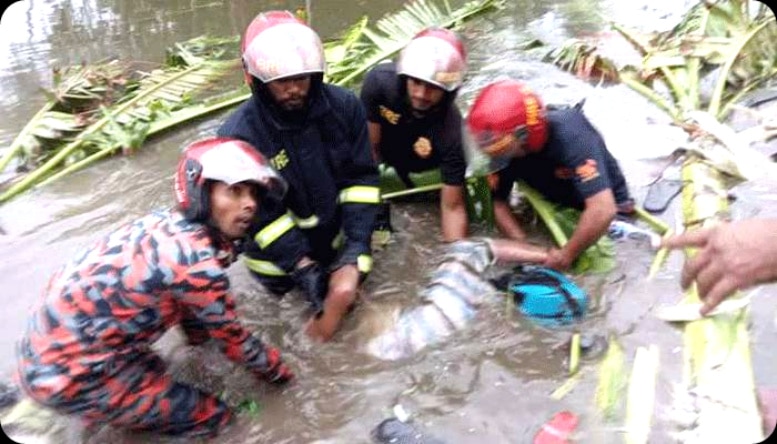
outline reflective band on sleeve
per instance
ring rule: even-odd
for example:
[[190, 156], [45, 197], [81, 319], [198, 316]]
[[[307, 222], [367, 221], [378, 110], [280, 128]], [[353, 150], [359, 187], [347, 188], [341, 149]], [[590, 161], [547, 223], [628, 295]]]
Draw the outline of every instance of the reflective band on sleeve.
[[345, 236], [343, 232], [344, 231], [340, 231], [335, 237], [332, 241], [331, 245], [332, 249], [337, 250], [339, 250], [342, 246], [344, 242]]
[[380, 203], [380, 190], [378, 187], [366, 186], [354, 186], [342, 190], [340, 193], [339, 198], [340, 203], [373, 203], [375, 204]]
[[291, 214], [287, 213], [274, 221], [258, 232], [254, 237], [254, 239], [260, 248], [264, 249], [269, 245], [295, 226], [295, 222]]
[[286, 276], [287, 274], [273, 262], [261, 260], [253, 259], [243, 255], [243, 259], [247, 267], [251, 270], [259, 274], [270, 276]]
[[296, 223], [300, 228], [304, 229], [308, 229], [316, 227], [320, 221], [318, 217], [315, 214], [307, 218], [303, 219], [295, 215], [293, 216]]
[[373, 261], [372, 257], [369, 255], [363, 255], [365, 254], [357, 256], [357, 267], [358, 271], [365, 273], [369, 273], [372, 269]]

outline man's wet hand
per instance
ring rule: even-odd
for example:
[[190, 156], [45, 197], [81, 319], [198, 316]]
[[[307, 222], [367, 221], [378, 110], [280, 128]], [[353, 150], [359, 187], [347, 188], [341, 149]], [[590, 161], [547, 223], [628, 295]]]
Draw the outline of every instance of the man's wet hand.
[[546, 267], [554, 269], [562, 272], [567, 271], [570, 267], [573, 261], [573, 259], [568, 258], [566, 253], [561, 249], [549, 249], [547, 258], [543, 264]]

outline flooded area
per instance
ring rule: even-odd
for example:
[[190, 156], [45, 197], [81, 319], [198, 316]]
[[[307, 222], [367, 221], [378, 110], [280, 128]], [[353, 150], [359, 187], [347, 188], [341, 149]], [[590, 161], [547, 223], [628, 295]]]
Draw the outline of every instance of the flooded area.
[[[365, 284], [362, 300], [334, 342], [324, 345], [310, 343], [300, 330], [307, 314], [301, 297], [292, 294], [279, 301], [259, 288], [240, 262], [229, 270], [239, 307], [247, 325], [269, 343], [279, 347], [299, 378], [294, 384], [281, 390], [260, 385], [214, 350], [182, 350], [176, 357], [180, 376], [222, 396], [232, 405], [254, 401], [259, 412], [242, 414], [214, 443], [370, 443], [370, 431], [401, 404], [419, 427], [446, 443], [528, 443], [541, 426], [558, 411], [569, 410], [581, 417], [576, 442], [622, 442], [619, 422], [605, 424], [593, 405], [600, 355], [582, 357], [581, 382], [562, 400], [553, 400], [549, 395], [567, 380], [568, 341], [574, 331], [619, 338], [630, 364], [638, 347], [656, 344], [660, 351], [657, 402], [650, 442], [672, 442], [677, 426], [669, 406], [682, 373], [682, 330], [656, 319], [652, 308], [680, 300], [679, 275], [683, 257], [675, 252], [657, 278], [646, 280], [654, 254], [646, 244], [630, 241], [616, 244], [618, 267], [607, 275], [592, 275], [578, 279], [591, 295], [592, 307], [584, 321], [569, 328], [553, 329], [536, 326], [498, 300], [483, 309], [470, 327], [406, 360], [382, 363], [359, 350], [372, 326], [364, 324], [395, 308], [420, 304], [417, 296], [441, 251], [437, 202], [401, 202], [393, 205], [392, 222], [396, 230], [391, 243], [374, 253], [375, 268]], [[620, 162], [635, 198], [641, 203], [650, 182], [660, 173], [668, 155], [685, 140], [685, 133], [670, 124], [668, 116], [625, 86], [599, 86], [586, 83], [539, 60], [536, 54], [519, 51], [523, 42], [536, 38], [553, 47], [574, 36], [593, 36], [625, 62], [634, 58], [607, 28], [608, 19], [646, 31], [670, 28], [689, 2], [663, 0], [643, 3], [611, 0], [511, 0], [505, 9], [470, 22], [461, 32], [469, 50], [470, 72], [457, 100], [465, 112], [481, 86], [507, 76], [528, 82], [548, 104], [573, 104], [585, 99], [585, 111]], [[0, 278], [4, 307], [0, 314], [0, 380], [8, 380], [14, 365], [14, 344], [26, 320], [26, 313], [52, 273], [81, 248], [118, 225], [172, 203], [172, 173], [181, 145], [215, 132], [227, 114], [223, 112], [150, 140], [134, 156], [113, 158], [0, 206]], [[206, 33], [218, 36], [238, 35], [258, 12], [269, 9], [295, 9], [305, 2], [260, 0], [168, 0], [29, 0], [17, 3], [2, 16], [0, 51], [5, 61], [0, 70], [0, 101], [5, 119], [0, 120], [0, 147], [5, 147], [46, 100], [37, 88], [51, 84], [51, 66], [97, 61], [114, 55], [159, 62], [170, 45]], [[768, 285], [758, 289], [751, 310], [753, 368], [758, 386], [777, 387], [774, 365], [777, 360], [777, 288]], [[325, 39], [333, 36], [365, 14], [377, 19], [400, 3], [392, 0], [312, 0], [313, 25]], [[777, 177], [735, 187], [732, 217], [777, 216]], [[188, 442], [184, 440], [120, 432], [106, 427], [85, 435], [59, 420], [49, 432], [50, 442], [99, 443]], [[535, 242], [549, 245], [550, 237], [535, 222], [530, 234]], [[674, 204], [660, 217], [671, 226], [678, 224], [679, 211]], [[476, 235], [495, 235], [484, 227], [472, 227]], [[177, 348], [172, 337], [167, 351]]]

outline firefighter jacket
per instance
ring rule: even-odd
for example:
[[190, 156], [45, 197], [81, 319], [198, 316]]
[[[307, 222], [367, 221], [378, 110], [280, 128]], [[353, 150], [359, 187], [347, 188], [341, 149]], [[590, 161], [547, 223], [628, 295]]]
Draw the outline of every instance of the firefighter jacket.
[[284, 119], [270, 99], [261, 100], [256, 93], [227, 119], [219, 130], [219, 135], [245, 140], [261, 152], [288, 182], [289, 190], [281, 203], [265, 199], [250, 232], [253, 242], [247, 242], [244, 254], [248, 268], [261, 275], [271, 277], [288, 276], [304, 255], [334, 268], [354, 263], [363, 274], [371, 270], [371, 236], [380, 198], [378, 170], [370, 149], [365, 113], [357, 97], [347, 89], [319, 83], [311, 91], [307, 112], [302, 118]]

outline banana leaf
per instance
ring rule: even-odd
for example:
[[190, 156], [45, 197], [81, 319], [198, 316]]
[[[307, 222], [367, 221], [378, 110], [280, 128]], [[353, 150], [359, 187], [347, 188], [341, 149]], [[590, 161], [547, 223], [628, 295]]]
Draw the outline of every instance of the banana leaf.
[[651, 345], [647, 347], [638, 347], [636, 354], [627, 391], [626, 424], [627, 435], [625, 440], [627, 444], [643, 444], [649, 442], [649, 437], [654, 407], [656, 379], [659, 363], [659, 351], [657, 345]]
[[20, 132], [0, 160], [0, 173], [12, 162], [16, 158], [19, 171], [29, 171], [52, 156], [58, 145], [64, 140], [72, 139], [73, 135], [81, 131], [94, 119], [94, 111], [102, 103], [122, 94], [130, 80], [130, 69], [128, 64], [116, 60], [107, 62], [101, 62], [88, 66], [78, 66], [54, 70], [54, 85], [51, 90], [42, 89], [42, 93], [49, 99], [44, 105]]
[[[702, 442], [759, 442], [763, 440], [760, 414], [755, 394], [755, 387], [747, 329], [748, 325], [747, 310], [741, 310], [736, 313], [704, 318], [687, 323], [684, 332], [684, 387], [695, 397], [696, 419], [692, 433]], [[694, 230], [714, 225], [727, 217], [728, 203], [725, 191], [726, 179], [720, 171], [711, 164], [692, 154], [682, 167], [683, 180], [690, 185], [683, 188], [682, 194], [685, 225], [687, 230]], [[694, 284], [685, 294], [684, 303], [696, 303], [700, 301]], [[695, 254], [695, 249], [688, 249], [686, 253], [689, 257]]]
[[[22, 153], [30, 153], [22, 163], [29, 165], [28, 158], [40, 163], [40, 167], [1, 191], [0, 202], [4, 202], [33, 187], [56, 179], [121, 150], [127, 153], [141, 145], [146, 137], [223, 108], [235, 105], [247, 99], [249, 94], [244, 87], [218, 101], [203, 102], [196, 97], [197, 92], [207, 92], [211, 82], [223, 77], [239, 65], [237, 38], [198, 37], [168, 50], [166, 68], [148, 73], [138, 72], [146, 79], [141, 85], [123, 76], [103, 76], [117, 81], [106, 85], [85, 84], [91, 77], [85, 74], [73, 75], [68, 71], [59, 72], [58, 80], [63, 79], [61, 91], [46, 94], [52, 99], [19, 134], [0, 161], [0, 172]], [[490, 0], [469, 3], [453, 11], [445, 0], [442, 7], [425, 0], [404, 4], [401, 10], [378, 21], [376, 31], [368, 28], [366, 19], [362, 19], [338, 41], [325, 44], [329, 62], [329, 82], [341, 85], [352, 84], [358, 76], [382, 60], [394, 54], [418, 31], [429, 26], [455, 27], [477, 15], [504, 5], [504, 0]], [[75, 117], [84, 121], [82, 132], [70, 131], [55, 140], [60, 144], [48, 151], [48, 157], [39, 155], [48, 146], [40, 136], [58, 136], [54, 129], [40, 125], [47, 113], [66, 100], [77, 105], [70, 106], [70, 110], [88, 111]], [[124, 86], [129, 93], [114, 95], [111, 86]], [[186, 76], [178, 77], [176, 68], [185, 72]], [[105, 96], [111, 98], [106, 106]], [[99, 105], [89, 107], [84, 104]]]
[[[576, 228], [581, 212], [572, 208], [563, 207], [549, 202], [538, 192], [523, 182], [519, 182], [519, 190], [533, 208], [550, 232], [557, 245], [564, 246]], [[597, 274], [610, 272], [616, 266], [614, 243], [608, 236], [602, 236], [597, 242], [585, 250], [574, 262], [571, 270], [574, 274], [593, 273]]]
[[597, 54], [595, 46], [581, 40], [573, 39], [564, 43], [561, 47], [551, 50], [542, 60], [551, 63], [559, 67], [563, 70], [574, 73], [579, 78], [589, 81], [595, 81], [603, 83], [608, 83], [617, 82], [619, 77], [618, 70], [614, 63], [610, 60]]
[[426, 27], [435, 26], [456, 29], [464, 22], [484, 13], [504, 7], [506, 0], [488, 0], [468, 2], [458, 9], [452, 9], [446, 0], [441, 6], [427, 0], [416, 0], [403, 6], [400, 11], [383, 17], [375, 25], [376, 30], [366, 25], [363, 19], [343, 34], [339, 44], [334, 43], [327, 45], [327, 56], [342, 56], [336, 59], [327, 58], [328, 62], [327, 82], [344, 86], [353, 86], [365, 72], [375, 65], [394, 56], [411, 40], [414, 35]]
[[[389, 201], [409, 196], [438, 191], [443, 187], [439, 169], [416, 173], [410, 173], [409, 177], [415, 186], [409, 190], [393, 168], [381, 163], [379, 167], [380, 175], [380, 187], [382, 199]], [[486, 177], [482, 175], [475, 175], [466, 178], [465, 187], [465, 201], [468, 217], [470, 221], [485, 223], [487, 228], [491, 229], [495, 226], [491, 191], [488, 185]]]
[[[627, 66], [621, 70], [619, 79], [666, 111], [678, 122], [682, 122], [688, 112], [704, 108], [719, 119], [724, 119], [734, 103], [751, 90], [765, 86], [777, 76], [777, 24], [772, 13], [762, 4], [745, 0], [730, 0], [713, 2], [700, 2], [690, 9], [681, 22], [669, 31], [652, 36], [646, 36], [614, 23], [610, 25], [644, 56], [640, 67]], [[553, 50], [546, 55], [546, 60], [568, 71], [573, 72], [584, 78], [590, 78], [590, 71], [596, 72], [596, 66], [607, 67], [615, 64], [597, 55], [595, 49], [577, 40], [570, 40], [559, 48]], [[717, 76], [715, 86], [710, 98], [704, 97], [699, 82], [706, 76]], [[658, 92], [653, 86], [657, 82], [662, 82], [669, 88], [670, 96]], [[750, 12], [753, 2], [760, 7], [755, 13]]]
[[[71, 102], [56, 102], [61, 109], [70, 109], [79, 114], [56, 114], [47, 110], [53, 108], [49, 103], [22, 131], [3, 160], [3, 165], [7, 165], [11, 158], [26, 147], [40, 145], [44, 136], [56, 135], [55, 131], [69, 130], [68, 137], [59, 137], [52, 140], [58, 143], [34, 170], [23, 176], [0, 194], [0, 202], [4, 202], [45, 180], [61, 177], [63, 171], [69, 173], [109, 154], [122, 150], [127, 153], [140, 147], [152, 129], [166, 128], [165, 120], [181, 121], [176, 112], [195, 105], [193, 98], [209, 89], [214, 82], [235, 71], [239, 66], [236, 60], [204, 59], [196, 48], [205, 47], [204, 38], [197, 38], [191, 43], [178, 45], [177, 66], [157, 69], [150, 72], [133, 71], [129, 74], [95, 76], [95, 69], [79, 71], [61, 83], [66, 89], [53, 95], [59, 100], [67, 100], [76, 93], [79, 107], [74, 107]], [[93, 95], [94, 109], [82, 108], [85, 99]], [[206, 53], [214, 57], [226, 57], [224, 52], [217, 51]], [[84, 126], [75, 127], [83, 115], [87, 115]], [[186, 63], [195, 63], [190, 66], [181, 68]]]
[[610, 335], [608, 342], [608, 347], [604, 357], [599, 366], [599, 377], [595, 394], [595, 404], [606, 421], [610, 421], [616, 418], [617, 410], [621, 403], [623, 398], [622, 390], [626, 385], [626, 381], [624, 372], [625, 362], [625, 354], [622, 347], [614, 335]]

